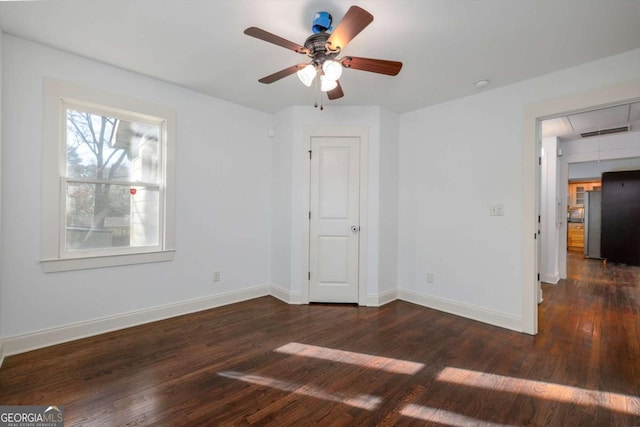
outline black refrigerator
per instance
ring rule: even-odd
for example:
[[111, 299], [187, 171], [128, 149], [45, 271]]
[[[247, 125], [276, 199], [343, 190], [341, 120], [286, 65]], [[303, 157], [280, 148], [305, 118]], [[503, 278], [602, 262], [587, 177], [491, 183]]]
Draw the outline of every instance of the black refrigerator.
[[601, 242], [601, 256], [611, 262], [640, 266], [640, 170], [633, 171], [607, 172], [602, 174], [602, 219]]

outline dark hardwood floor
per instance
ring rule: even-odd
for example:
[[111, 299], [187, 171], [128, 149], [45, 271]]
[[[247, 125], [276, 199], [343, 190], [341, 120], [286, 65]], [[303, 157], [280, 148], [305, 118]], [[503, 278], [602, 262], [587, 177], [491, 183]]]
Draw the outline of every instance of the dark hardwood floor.
[[398, 301], [376, 308], [333, 305], [290, 306], [270, 296], [8, 357], [0, 370], [0, 405], [64, 405], [66, 425], [208, 425], [270, 425], [275, 426], [324, 425], [383, 426], [394, 425], [485, 426], [640, 426], [640, 269], [583, 260], [580, 254], [570, 254], [570, 277], [556, 285], [544, 285], [544, 302], [540, 307], [540, 333], [533, 337]]

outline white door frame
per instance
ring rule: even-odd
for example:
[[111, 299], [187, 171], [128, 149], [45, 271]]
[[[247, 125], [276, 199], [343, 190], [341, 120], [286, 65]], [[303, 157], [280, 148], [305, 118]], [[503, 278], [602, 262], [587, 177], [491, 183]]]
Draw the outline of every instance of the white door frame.
[[[305, 127], [303, 135], [305, 147], [303, 163], [303, 193], [301, 199], [304, 204], [303, 212], [308, 213], [310, 206], [310, 162], [308, 153], [311, 149], [311, 137], [355, 137], [360, 139], [360, 184], [359, 223], [360, 227], [359, 240], [358, 305], [366, 306], [367, 296], [368, 225], [368, 163], [369, 157], [368, 128], [363, 126], [322, 126], [312, 125]], [[307, 216], [304, 222], [303, 237], [302, 276], [301, 303], [309, 304], [309, 283], [308, 274], [310, 266], [309, 249], [310, 222]]]
[[522, 266], [522, 332], [534, 335], [538, 332], [537, 270], [538, 264], [535, 235], [537, 230], [536, 193], [539, 189], [540, 183], [536, 178], [536, 166], [538, 161], [537, 138], [539, 138], [539, 129], [540, 121], [574, 112], [586, 111], [599, 107], [603, 107], [617, 105], [640, 99], [640, 80], [627, 82], [574, 95], [527, 106], [524, 112], [523, 183], [524, 187], [523, 191]]

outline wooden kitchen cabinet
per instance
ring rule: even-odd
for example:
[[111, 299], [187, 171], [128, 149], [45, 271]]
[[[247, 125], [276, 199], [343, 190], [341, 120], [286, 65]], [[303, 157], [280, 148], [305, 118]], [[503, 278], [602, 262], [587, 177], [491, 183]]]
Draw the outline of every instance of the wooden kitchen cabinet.
[[568, 223], [568, 228], [567, 245], [569, 250], [580, 251], [584, 250], [584, 223]]
[[585, 181], [583, 182], [573, 182], [569, 183], [569, 203], [568, 203], [570, 207], [579, 207], [584, 206], [585, 192], [588, 191], [599, 190], [601, 187], [601, 181]]

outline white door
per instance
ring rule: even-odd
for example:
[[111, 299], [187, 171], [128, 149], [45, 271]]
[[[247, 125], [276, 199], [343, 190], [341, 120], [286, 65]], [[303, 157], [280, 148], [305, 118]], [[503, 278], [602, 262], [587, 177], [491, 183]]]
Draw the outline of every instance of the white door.
[[311, 142], [310, 195], [309, 302], [358, 303], [359, 240], [359, 162], [359, 137], [312, 137]]

